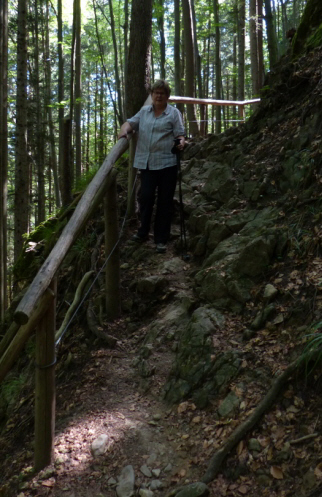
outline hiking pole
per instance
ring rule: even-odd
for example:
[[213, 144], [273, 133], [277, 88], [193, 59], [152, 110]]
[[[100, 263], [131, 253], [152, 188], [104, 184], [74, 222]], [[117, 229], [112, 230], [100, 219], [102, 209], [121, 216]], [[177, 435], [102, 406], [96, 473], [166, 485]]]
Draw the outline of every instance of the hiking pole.
[[176, 147], [180, 143], [180, 139], [174, 139], [174, 145], [171, 150], [172, 154], [176, 154], [177, 164], [178, 175], [179, 195], [179, 201], [180, 223], [180, 242], [182, 259], [187, 261], [191, 258], [187, 252], [187, 246], [186, 233], [184, 215], [183, 199], [182, 192], [182, 177], [180, 155], [180, 150]]

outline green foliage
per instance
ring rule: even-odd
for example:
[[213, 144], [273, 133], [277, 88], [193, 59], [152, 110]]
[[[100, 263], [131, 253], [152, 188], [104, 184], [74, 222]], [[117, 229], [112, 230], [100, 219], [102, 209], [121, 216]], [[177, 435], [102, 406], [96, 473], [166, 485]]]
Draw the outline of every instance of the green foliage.
[[86, 172], [77, 180], [74, 192], [81, 192], [85, 190], [88, 185], [92, 180], [96, 174], [99, 168], [98, 166], [93, 166], [90, 170]]
[[13, 405], [17, 400], [22, 388], [25, 384], [26, 378], [24, 374], [17, 375], [19, 376], [9, 375], [7, 378], [1, 385], [0, 393], [2, 399], [7, 406]]
[[318, 47], [322, 45], [322, 22], [321, 24], [313, 34], [308, 38], [307, 43], [307, 48], [310, 50]]
[[[321, 321], [312, 327], [312, 333], [306, 336], [307, 340], [307, 343], [305, 347], [302, 355], [299, 361], [304, 361], [305, 363], [306, 376], [309, 376], [321, 364], [322, 356], [322, 335], [321, 331], [322, 325]], [[313, 353], [316, 352], [316, 354], [313, 361], [308, 361], [307, 357], [311, 353]]]

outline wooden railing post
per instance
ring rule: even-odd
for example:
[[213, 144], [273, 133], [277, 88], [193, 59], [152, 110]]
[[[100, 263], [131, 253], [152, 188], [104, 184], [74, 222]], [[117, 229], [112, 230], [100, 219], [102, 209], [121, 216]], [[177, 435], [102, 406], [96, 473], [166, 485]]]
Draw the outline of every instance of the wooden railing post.
[[110, 176], [111, 182], [104, 200], [105, 220], [105, 257], [109, 257], [106, 267], [106, 275], [105, 279], [106, 285], [106, 311], [108, 320], [113, 320], [120, 316], [120, 262], [118, 240], [119, 235], [118, 228], [118, 212], [117, 191], [116, 178], [117, 174], [115, 171], [111, 171]]
[[[39, 322], [36, 332], [36, 383], [35, 406], [35, 470], [39, 471], [52, 462], [54, 447], [55, 415], [55, 365], [56, 361], [55, 344], [56, 318], [56, 298], [54, 298], [50, 304], [46, 313]], [[56, 294], [57, 283], [55, 277], [50, 285], [51, 290]]]
[[239, 105], [238, 108], [239, 119], [243, 121], [245, 121], [245, 109], [244, 105]]

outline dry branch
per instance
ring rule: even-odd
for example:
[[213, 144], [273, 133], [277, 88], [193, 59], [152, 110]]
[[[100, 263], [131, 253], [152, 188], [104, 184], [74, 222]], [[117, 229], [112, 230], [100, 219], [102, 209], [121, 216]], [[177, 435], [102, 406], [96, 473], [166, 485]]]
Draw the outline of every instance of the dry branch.
[[304, 362], [309, 362], [317, 358], [321, 351], [311, 351], [304, 354], [299, 358], [290, 364], [287, 368], [273, 383], [271, 388], [259, 404], [250, 415], [228, 438], [224, 444], [213, 456], [210, 461], [206, 472], [202, 479], [203, 483], [209, 483], [217, 476], [223, 462], [231, 451], [259, 421], [263, 415], [271, 406], [289, 378], [293, 375]]

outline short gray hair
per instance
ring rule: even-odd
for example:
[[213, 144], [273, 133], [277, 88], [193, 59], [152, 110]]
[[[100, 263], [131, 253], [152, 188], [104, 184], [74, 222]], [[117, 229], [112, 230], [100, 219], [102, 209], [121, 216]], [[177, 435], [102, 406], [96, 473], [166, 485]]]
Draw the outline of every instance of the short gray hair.
[[158, 89], [163, 89], [168, 97], [170, 96], [171, 90], [169, 85], [167, 81], [162, 79], [155, 81], [151, 88], [151, 93], [155, 92]]

